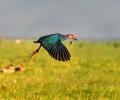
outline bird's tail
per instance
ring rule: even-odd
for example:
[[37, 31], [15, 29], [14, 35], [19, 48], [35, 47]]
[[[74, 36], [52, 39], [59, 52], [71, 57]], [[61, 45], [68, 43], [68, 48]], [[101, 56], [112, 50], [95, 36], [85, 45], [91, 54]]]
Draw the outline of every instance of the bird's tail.
[[39, 43], [38, 39], [37, 41], [33, 41], [33, 43]]

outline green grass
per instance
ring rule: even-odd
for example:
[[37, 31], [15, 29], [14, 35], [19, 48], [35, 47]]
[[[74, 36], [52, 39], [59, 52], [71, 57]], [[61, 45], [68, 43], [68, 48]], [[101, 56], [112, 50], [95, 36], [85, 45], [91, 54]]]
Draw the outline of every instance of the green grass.
[[22, 41], [20, 44], [16, 44], [14, 40], [1, 40], [0, 43], [0, 67], [3, 67], [9, 64], [13, 64], [17, 66], [21, 63], [25, 63], [26, 70], [24, 72], [8, 73], [0, 73], [0, 100], [120, 100], [120, 42], [92, 42], [86, 41], [88, 42], [82, 41], [73, 43], [70, 47], [69, 45], [68, 47], [69, 43], [65, 43], [65, 44], [69, 50], [72, 56], [71, 60], [67, 62], [59, 62], [51, 58], [43, 48], [42, 48], [38, 54], [34, 56], [30, 61], [29, 56], [31, 52], [32, 51], [38, 47], [38, 44], [33, 44], [31, 40], [26, 41]]

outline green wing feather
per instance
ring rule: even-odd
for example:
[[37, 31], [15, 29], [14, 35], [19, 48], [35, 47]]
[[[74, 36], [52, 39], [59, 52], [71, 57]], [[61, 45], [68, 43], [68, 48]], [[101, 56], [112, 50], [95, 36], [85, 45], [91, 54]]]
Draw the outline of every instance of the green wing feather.
[[48, 44], [52, 44], [57, 42], [58, 40], [59, 39], [60, 39], [58, 34], [50, 34], [52, 35], [48, 35], [40, 38], [39, 41], [42, 45], [42, 43]]
[[56, 34], [51, 34], [53, 35], [44, 36], [46, 37], [41, 37], [39, 40], [41, 44], [43, 47], [44, 48], [45, 48], [50, 55], [55, 59], [61, 61], [66, 61], [70, 60], [71, 55], [70, 54], [68, 50], [62, 43], [58, 35]]

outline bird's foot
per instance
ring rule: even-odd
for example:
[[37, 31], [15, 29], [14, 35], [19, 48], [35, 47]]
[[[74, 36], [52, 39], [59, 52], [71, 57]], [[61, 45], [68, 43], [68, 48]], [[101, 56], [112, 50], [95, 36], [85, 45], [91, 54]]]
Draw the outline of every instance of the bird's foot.
[[36, 50], [32, 52], [31, 57], [35, 55], [35, 54], [39, 52], [39, 49], [36, 49]]
[[37, 52], [38, 53], [41, 47], [41, 46], [40, 44], [39, 48], [38, 48], [34, 51], [32, 53], [30, 57], [31, 59], [33, 55], [34, 56]]

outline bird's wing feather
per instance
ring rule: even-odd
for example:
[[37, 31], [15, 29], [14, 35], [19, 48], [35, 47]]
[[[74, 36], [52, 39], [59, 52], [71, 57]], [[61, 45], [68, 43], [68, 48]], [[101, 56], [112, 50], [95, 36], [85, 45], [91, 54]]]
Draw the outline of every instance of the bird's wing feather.
[[[71, 57], [69, 52], [65, 46], [60, 42], [55, 43], [57, 44], [52, 44], [50, 49], [48, 50], [47, 50], [50, 55], [55, 59], [61, 61], [65, 61], [70, 60], [70, 56]], [[59, 43], [59, 44], [58, 45], [58, 43]]]
[[50, 34], [52, 35], [48, 35], [40, 38], [39, 40], [41, 44], [45, 44], [43, 43], [48, 44], [52, 44], [57, 42], [59, 38], [59, 35], [57, 34]]
[[61, 61], [65, 61], [70, 60], [71, 55], [70, 54], [68, 50], [62, 43], [58, 36], [59, 35], [49, 35], [51, 36], [46, 36], [41, 38], [40, 42], [43, 47], [44, 48], [45, 48], [50, 55], [55, 59]]

